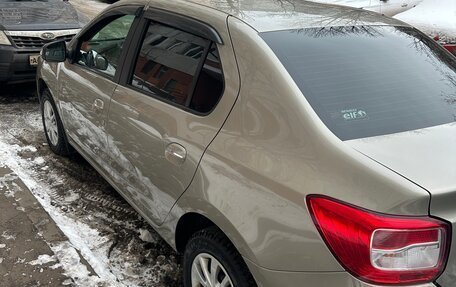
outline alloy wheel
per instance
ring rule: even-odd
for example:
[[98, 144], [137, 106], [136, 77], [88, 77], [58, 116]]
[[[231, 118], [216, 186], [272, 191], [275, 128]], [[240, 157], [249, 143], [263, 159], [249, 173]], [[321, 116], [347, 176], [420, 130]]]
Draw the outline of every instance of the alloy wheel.
[[47, 135], [51, 144], [55, 146], [58, 144], [59, 136], [56, 115], [51, 103], [47, 100], [44, 104], [44, 117], [46, 132]]
[[225, 269], [219, 261], [211, 255], [206, 253], [202, 253], [195, 257], [192, 266], [191, 275], [192, 287], [233, 287], [232, 281]]

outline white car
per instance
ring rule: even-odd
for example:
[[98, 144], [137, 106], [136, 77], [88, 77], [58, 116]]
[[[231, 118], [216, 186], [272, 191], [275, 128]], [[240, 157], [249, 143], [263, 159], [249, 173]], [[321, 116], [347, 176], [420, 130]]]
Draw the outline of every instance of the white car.
[[406, 11], [415, 7], [424, 0], [312, 0], [313, 2], [326, 3], [348, 6], [357, 8], [361, 8], [372, 11], [380, 13], [390, 17], [395, 15]]

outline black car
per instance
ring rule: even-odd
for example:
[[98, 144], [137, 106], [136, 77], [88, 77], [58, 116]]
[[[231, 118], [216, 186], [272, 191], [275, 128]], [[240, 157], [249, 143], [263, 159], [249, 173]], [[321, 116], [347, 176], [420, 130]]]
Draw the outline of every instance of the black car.
[[41, 48], [46, 43], [57, 40], [71, 40], [74, 35], [88, 22], [88, 18], [77, 12], [75, 8], [67, 1], [63, 0], [43, 0], [39, 1], [35, 0], [0, 0], [0, 84], [8, 82], [15, 82], [32, 81], [35, 79], [36, 69]]

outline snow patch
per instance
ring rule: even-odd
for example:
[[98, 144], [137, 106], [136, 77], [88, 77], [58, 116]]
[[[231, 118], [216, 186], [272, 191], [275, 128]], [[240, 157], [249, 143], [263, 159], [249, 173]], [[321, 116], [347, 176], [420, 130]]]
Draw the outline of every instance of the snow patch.
[[142, 241], [152, 243], [156, 243], [157, 241], [157, 240], [148, 230], [144, 229], [139, 229], [139, 233], [140, 235], [139, 237]]
[[80, 199], [80, 195], [72, 190], [69, 190], [65, 196], [64, 199], [66, 203], [71, 203]]
[[1, 236], [6, 240], [14, 240], [16, 239], [16, 235], [11, 233], [12, 232], [6, 231], [4, 231]]
[[42, 157], [38, 157], [34, 159], [33, 162], [38, 165], [42, 165], [45, 164], [45, 159]]
[[1, 177], [0, 178], [0, 189], [4, 189], [3, 194], [8, 198], [14, 197], [15, 195], [15, 189], [9, 188], [12, 182], [15, 188], [16, 187], [18, 186], [13, 182], [19, 178], [13, 173], [9, 174], [7, 174]]
[[44, 254], [46, 255], [39, 255], [37, 259], [28, 263], [30, 265], [42, 265], [47, 264], [51, 262], [55, 262], [57, 259], [53, 256], [48, 255]]
[[24, 146], [26, 147], [22, 147], [21, 150], [24, 151], [37, 152], [37, 151], [36, 147], [32, 146]]
[[19, 258], [17, 259], [15, 264], [21, 264], [25, 263], [26, 259], [24, 258]]
[[6, 244], [0, 244], [0, 249], [4, 249], [6, 246]]
[[[80, 257], [78, 253], [74, 247], [67, 241], [56, 244], [50, 246], [52, 251], [54, 252], [60, 263], [50, 267], [54, 269], [60, 267], [62, 267], [65, 271], [65, 275], [70, 277], [73, 279], [77, 286], [95, 287], [99, 286], [106, 281], [94, 275], [91, 275], [90, 271], [88, 271], [86, 266], [80, 262]], [[110, 282], [111, 286], [119, 286], [114, 282]]]

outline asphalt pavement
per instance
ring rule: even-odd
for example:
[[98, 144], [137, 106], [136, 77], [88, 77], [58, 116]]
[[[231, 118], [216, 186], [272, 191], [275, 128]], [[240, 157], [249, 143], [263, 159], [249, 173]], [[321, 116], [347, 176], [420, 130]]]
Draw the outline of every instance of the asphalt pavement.
[[25, 185], [13, 171], [6, 167], [0, 167], [0, 278], [0, 287], [67, 286], [73, 285], [73, 280], [64, 275], [64, 271], [55, 256], [50, 246], [68, 240]]

